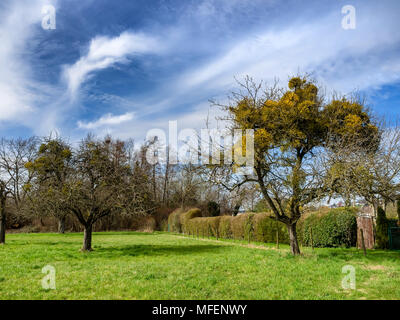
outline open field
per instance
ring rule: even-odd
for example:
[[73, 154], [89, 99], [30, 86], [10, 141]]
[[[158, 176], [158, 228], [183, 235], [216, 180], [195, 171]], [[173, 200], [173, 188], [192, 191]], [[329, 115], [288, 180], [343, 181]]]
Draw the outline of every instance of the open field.
[[[273, 245], [248, 244], [238, 242], [195, 239], [167, 233], [112, 232], [112, 233], [94, 233], [94, 251], [90, 253], [80, 253], [82, 234], [11, 234], [7, 236], [7, 244], [0, 247], [0, 299], [400, 299], [400, 252], [386, 251], [369, 251], [365, 258], [358, 249], [317, 249], [303, 248], [303, 256], [293, 257], [285, 245], [278, 252]], [[346, 265], [353, 265], [356, 270], [357, 289], [348, 291], [341, 289], [342, 269]], [[56, 290], [45, 290], [41, 288], [42, 269], [46, 264], [56, 267]]]

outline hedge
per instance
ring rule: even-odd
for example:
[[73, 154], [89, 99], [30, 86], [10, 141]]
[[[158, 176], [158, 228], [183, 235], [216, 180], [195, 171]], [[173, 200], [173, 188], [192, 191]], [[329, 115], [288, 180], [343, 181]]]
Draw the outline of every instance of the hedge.
[[[289, 237], [286, 225], [275, 220], [271, 214], [263, 213], [247, 213], [236, 216], [202, 217], [200, 209], [193, 208], [185, 212], [179, 209], [174, 211], [169, 218], [170, 231], [175, 232], [184, 232], [192, 236], [203, 237], [212, 237], [230, 239], [235, 239], [271, 243], [276, 242], [277, 233], [278, 231], [279, 243], [289, 243]], [[324, 213], [311, 213], [301, 218], [297, 225], [297, 230], [299, 242], [306, 246], [311, 246], [311, 231], [312, 229], [313, 243], [314, 247], [339, 247], [344, 246], [348, 247], [356, 245], [357, 230], [356, 213], [355, 209], [333, 209]]]
[[201, 210], [197, 208], [193, 208], [179, 215], [181, 226], [181, 228], [182, 232], [187, 233], [188, 233], [188, 230], [186, 228], [189, 220], [190, 220], [197, 217], [201, 217], [202, 215]]
[[197, 236], [223, 238], [228, 239], [253, 240], [263, 242], [276, 242], [276, 230], [279, 230], [279, 243], [289, 243], [287, 230], [285, 225], [272, 219], [269, 214], [261, 214], [247, 213], [236, 216], [204, 217], [199, 217], [191, 219], [186, 219], [182, 228], [190, 235]]
[[345, 208], [347, 209], [334, 209], [322, 214], [314, 213], [307, 216], [299, 225], [298, 234], [301, 234], [301, 238], [303, 245], [308, 246], [314, 245], [314, 247], [341, 247], [343, 246], [348, 247], [355, 246], [357, 241], [357, 223], [355, 210]]

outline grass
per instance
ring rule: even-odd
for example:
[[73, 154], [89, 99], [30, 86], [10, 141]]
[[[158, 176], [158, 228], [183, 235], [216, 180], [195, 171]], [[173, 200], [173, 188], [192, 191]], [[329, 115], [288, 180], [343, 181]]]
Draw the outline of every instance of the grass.
[[[317, 249], [303, 248], [303, 256], [291, 257], [287, 246], [283, 246], [277, 251], [272, 244], [254, 244], [248, 245], [244, 242], [221, 241], [189, 238], [178, 235], [158, 232], [152, 234], [129, 232], [94, 233], [94, 251], [90, 253], [80, 253], [82, 234], [8, 234], [6, 245], [0, 247], [0, 299], [400, 299], [400, 253], [392, 251], [369, 251], [366, 258], [358, 249]], [[342, 268], [347, 264], [356, 268], [356, 290], [345, 290], [341, 288]], [[56, 290], [42, 290], [41, 280], [44, 276], [42, 269], [47, 264], [56, 268]]]

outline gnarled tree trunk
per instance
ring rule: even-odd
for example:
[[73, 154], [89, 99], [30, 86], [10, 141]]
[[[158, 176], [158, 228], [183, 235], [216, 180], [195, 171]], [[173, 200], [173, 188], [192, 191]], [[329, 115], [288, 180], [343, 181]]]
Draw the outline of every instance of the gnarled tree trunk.
[[298, 242], [297, 235], [296, 224], [298, 223], [295, 223], [291, 224], [287, 224], [288, 232], [289, 232], [289, 236], [291, 251], [293, 255], [298, 255], [300, 254], [300, 250]]
[[84, 235], [83, 246], [81, 250], [82, 251], [92, 251], [92, 225], [86, 225], [84, 229]]

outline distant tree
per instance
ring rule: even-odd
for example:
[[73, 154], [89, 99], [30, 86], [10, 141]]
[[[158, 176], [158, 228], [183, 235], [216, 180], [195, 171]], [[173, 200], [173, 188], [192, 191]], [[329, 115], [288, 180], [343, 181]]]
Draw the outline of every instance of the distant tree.
[[396, 201], [400, 190], [400, 128], [396, 127], [386, 128], [381, 124], [381, 128], [377, 131], [374, 145], [369, 148], [365, 148], [359, 142], [359, 138], [352, 141], [336, 141], [333, 148], [326, 155], [327, 161], [325, 166], [330, 167], [329, 172], [329, 177], [332, 183], [332, 192], [340, 195], [346, 199], [358, 197], [364, 198], [374, 209], [374, 214], [376, 218], [379, 205], [386, 207], [387, 203]]
[[58, 138], [50, 138], [45, 138], [38, 150], [35, 159], [25, 165], [34, 175], [34, 184], [28, 183], [25, 188], [29, 190], [32, 209], [37, 213], [42, 214], [49, 214], [54, 216], [58, 222], [58, 233], [65, 233], [65, 223], [67, 215], [70, 213], [67, 206], [64, 195], [73, 171], [72, 164], [72, 152], [70, 146], [65, 142]]
[[[289, 233], [291, 252], [295, 255], [300, 254], [300, 249], [298, 244], [296, 226], [303, 212], [306, 205], [328, 194], [329, 188], [326, 182], [326, 172], [319, 162], [319, 154], [324, 152], [332, 140], [352, 140], [362, 138], [367, 147], [378, 129], [371, 121], [370, 116], [362, 104], [342, 98], [334, 98], [329, 102], [319, 94], [319, 90], [315, 83], [306, 76], [291, 78], [288, 84], [288, 89], [279, 88], [277, 84], [265, 89], [262, 84], [258, 84], [248, 77], [240, 84], [241, 90], [233, 94], [229, 105], [221, 105], [228, 112], [228, 116], [225, 120], [229, 121], [232, 129], [254, 129], [255, 157], [254, 173], [242, 176], [232, 187], [238, 187], [248, 182], [257, 183], [264, 198], [274, 215], [274, 219], [286, 224]], [[232, 163], [231, 168], [237, 167], [236, 163]]]
[[30, 173], [25, 167], [25, 163], [31, 160], [34, 155], [37, 142], [36, 137], [25, 139], [20, 138], [14, 139], [0, 139], [0, 211], [0, 243], [5, 243], [5, 238], [8, 200], [12, 201], [18, 218], [21, 219], [23, 208], [26, 202], [27, 190], [23, 187], [32, 180], [32, 175]]

